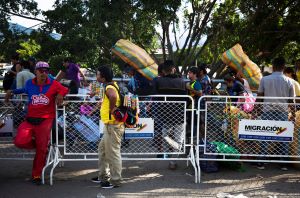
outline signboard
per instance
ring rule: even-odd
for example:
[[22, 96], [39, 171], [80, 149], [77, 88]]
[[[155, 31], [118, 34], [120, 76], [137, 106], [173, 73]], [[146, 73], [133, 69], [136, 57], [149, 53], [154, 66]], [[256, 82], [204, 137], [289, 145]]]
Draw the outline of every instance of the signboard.
[[[154, 137], [154, 120], [151, 118], [139, 118], [138, 123], [132, 128], [125, 128], [125, 139], [150, 139]], [[100, 137], [102, 137], [103, 133], [103, 126], [104, 126], [102, 121], [100, 121]]]
[[251, 120], [243, 119], [239, 121], [239, 129], [238, 133], [239, 139], [251, 140], [270, 141], [285, 142], [289, 142], [293, 141], [293, 138], [294, 126], [293, 122], [287, 121], [262, 120]]
[[125, 128], [125, 139], [150, 139], [154, 137], [154, 120], [151, 118], [139, 118], [138, 123], [132, 128]]

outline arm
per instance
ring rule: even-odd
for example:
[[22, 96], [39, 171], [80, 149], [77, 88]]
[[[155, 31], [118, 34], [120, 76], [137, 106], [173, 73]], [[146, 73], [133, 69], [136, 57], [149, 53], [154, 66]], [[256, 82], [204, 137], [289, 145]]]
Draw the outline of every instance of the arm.
[[88, 86], [88, 84], [86, 80], [85, 76], [81, 70], [79, 68], [79, 72], [83, 79], [83, 84], [84, 86]]
[[65, 71], [60, 70], [58, 74], [57, 74], [55, 78], [58, 82], [65, 77], [65, 73], [66, 75]]
[[24, 88], [20, 88], [22, 89], [8, 90], [7, 91], [5, 95], [5, 103], [6, 101], [7, 103], [13, 94], [17, 94], [26, 93], [26, 89]]
[[68, 93], [68, 89], [60, 84], [59, 82], [55, 81], [53, 82], [56, 83], [56, 87], [57, 91], [56, 101], [57, 105], [62, 105], [63, 101], [63, 97]]

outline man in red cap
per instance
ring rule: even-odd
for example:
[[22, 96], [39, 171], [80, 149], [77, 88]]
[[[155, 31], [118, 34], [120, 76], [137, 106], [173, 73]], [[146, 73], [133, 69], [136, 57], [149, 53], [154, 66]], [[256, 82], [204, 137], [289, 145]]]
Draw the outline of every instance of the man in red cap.
[[12, 94], [19, 94], [26, 93], [28, 96], [28, 110], [25, 121], [20, 124], [18, 128], [14, 143], [18, 148], [32, 149], [36, 148], [36, 153], [33, 164], [32, 175], [32, 182], [40, 186], [41, 182], [41, 176], [42, 170], [45, 165], [51, 129], [56, 110], [55, 107], [55, 100], [58, 105], [61, 105], [63, 101], [63, 97], [68, 93], [68, 89], [64, 87], [58, 82], [49, 78], [48, 76], [49, 70], [49, 64], [41, 61], [36, 64], [35, 71], [36, 77], [27, 81], [24, 88], [11, 90], [7, 91], [5, 98], [7, 102]]

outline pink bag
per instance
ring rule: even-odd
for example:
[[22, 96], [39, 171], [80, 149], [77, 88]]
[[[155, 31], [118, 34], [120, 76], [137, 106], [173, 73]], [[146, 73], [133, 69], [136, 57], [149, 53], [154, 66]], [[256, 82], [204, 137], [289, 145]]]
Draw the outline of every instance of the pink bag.
[[[256, 100], [256, 99], [252, 94], [244, 93], [245, 98], [245, 102], [242, 105], [242, 110], [247, 113], [250, 113], [254, 108], [254, 103]], [[238, 102], [242, 102], [240, 97], [238, 100]]]

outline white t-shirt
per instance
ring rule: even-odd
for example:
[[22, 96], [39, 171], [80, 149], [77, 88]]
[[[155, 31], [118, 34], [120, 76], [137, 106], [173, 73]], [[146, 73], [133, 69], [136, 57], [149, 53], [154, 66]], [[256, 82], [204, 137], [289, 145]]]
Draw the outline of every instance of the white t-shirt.
[[[274, 72], [270, 75], [262, 78], [258, 89], [258, 93], [263, 93], [265, 97], [295, 97], [295, 91], [293, 83], [290, 79], [283, 74], [283, 72]], [[271, 105], [266, 105], [264, 108], [265, 111], [283, 111], [283, 112], [287, 111], [287, 105], [277, 105], [272, 107]], [[289, 101], [286, 99], [264, 99], [264, 102], [277, 103], [286, 103]]]
[[17, 73], [16, 80], [16, 88], [19, 89], [25, 87], [26, 81], [30, 79], [32, 79], [36, 76], [27, 69], [23, 69], [21, 72]]

